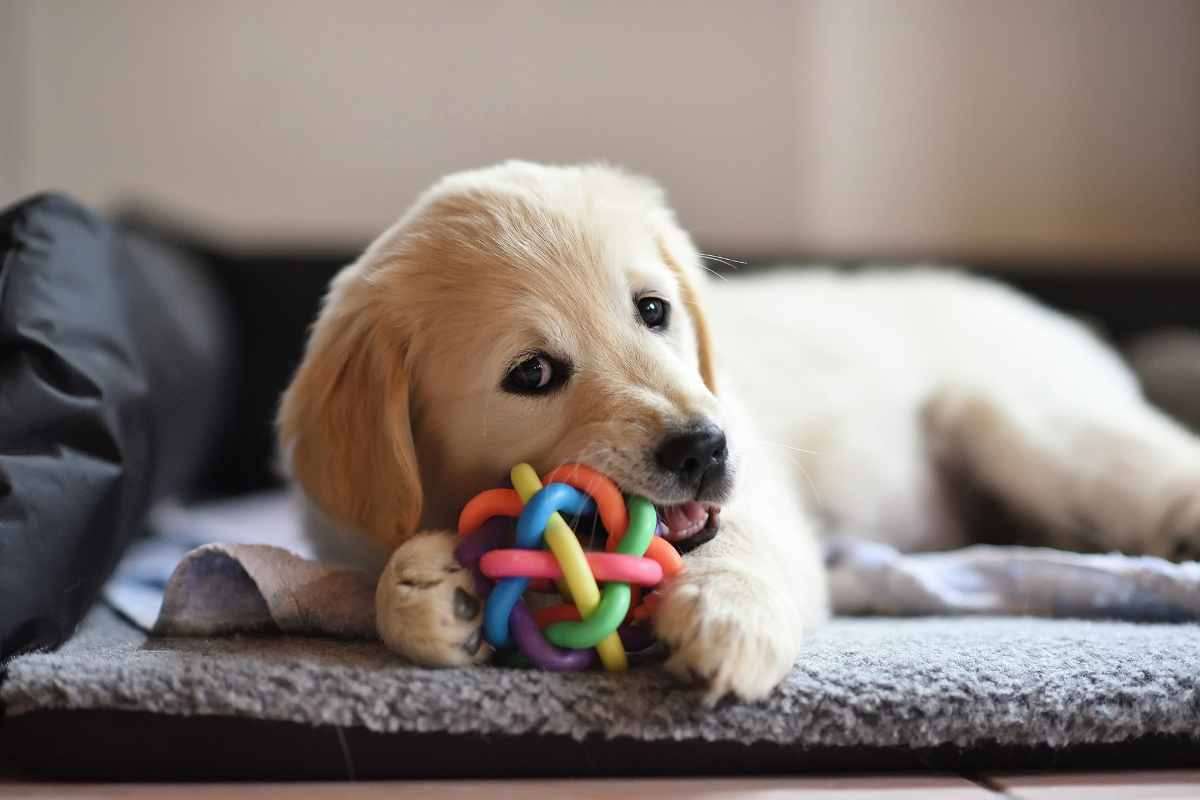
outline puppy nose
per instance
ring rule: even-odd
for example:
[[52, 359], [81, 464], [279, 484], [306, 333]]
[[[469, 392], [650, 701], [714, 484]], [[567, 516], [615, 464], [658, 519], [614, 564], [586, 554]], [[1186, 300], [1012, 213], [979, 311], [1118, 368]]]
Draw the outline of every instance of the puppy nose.
[[710, 473], [724, 468], [727, 456], [727, 445], [724, 431], [713, 425], [708, 424], [684, 433], [670, 435], [662, 442], [656, 452], [656, 460], [663, 469], [673, 474], [684, 484], [697, 484]]

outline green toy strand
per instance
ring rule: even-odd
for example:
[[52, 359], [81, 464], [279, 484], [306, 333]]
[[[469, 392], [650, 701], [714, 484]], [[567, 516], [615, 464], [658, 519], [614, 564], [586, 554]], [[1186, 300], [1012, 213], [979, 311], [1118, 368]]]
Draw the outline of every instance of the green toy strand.
[[[599, 603], [589, 616], [581, 621], [565, 621], [552, 624], [545, 629], [545, 637], [556, 646], [575, 649], [584, 649], [594, 647], [617, 629], [628, 613], [632, 596], [631, 588], [628, 583], [609, 583], [604, 586]], [[629, 519], [628, 529], [616, 547], [616, 552], [627, 555], [643, 556], [651, 543], [657, 523], [657, 518], [653, 505], [643, 497], [631, 496], [628, 501]]]

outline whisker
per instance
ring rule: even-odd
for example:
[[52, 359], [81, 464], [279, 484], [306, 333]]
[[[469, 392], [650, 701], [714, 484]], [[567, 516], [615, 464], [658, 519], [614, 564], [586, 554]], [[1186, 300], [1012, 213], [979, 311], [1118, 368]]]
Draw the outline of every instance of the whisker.
[[708, 253], [701, 252], [699, 255], [704, 258], [719, 262], [735, 270], [741, 265], [747, 265], [747, 261], [732, 258]]
[[[608, 474], [612, 456], [615, 452], [611, 447], [594, 441], [584, 446], [574, 454], [559, 463], [555, 469], [571, 466], [571, 470], [567, 475], [568, 479], [578, 477], [579, 470], [584, 467], [590, 467], [603, 474]], [[589, 549], [603, 548], [606, 540], [603, 534], [602, 521], [597, 508], [592, 515], [590, 530], [580, 530], [583, 512], [574, 513], [567, 521], [580, 540]]]
[[722, 280], [729, 280], [726, 276], [720, 273], [705, 265], [701, 264], [702, 268], [707, 272], [712, 275]]
[[596, 549], [596, 541], [598, 524], [600, 519], [598, 514], [595, 514], [592, 519], [592, 524], [589, 533], [587, 546], [590, 551]]
[[584, 515], [583, 511], [581, 510], [572, 515], [572, 518], [569, 522], [570, 527], [576, 534], [578, 537], [580, 524]]
[[808, 490], [814, 504], [821, 507], [823, 504], [815, 483], [809, 474], [804, 464], [798, 462], [795, 464]]
[[[582, 511], [576, 513], [575, 518], [571, 520], [571, 528], [581, 540], [586, 539], [588, 549], [595, 548], [596, 530], [596, 524], [600, 520], [599, 510], [594, 510], [592, 518], [592, 526], [585, 536], [579, 528], [584, 515]], [[576, 456], [559, 465], [572, 464], [571, 477], [577, 477], [585, 462], [593, 461], [593, 456], [600, 456], [601, 450], [594, 446], [583, 450]]]
[[770, 444], [788, 449], [795, 452], [811, 455], [817, 455], [816, 451], [808, 450], [796, 447], [780, 442], [763, 439], [764, 443]]
[[698, 254], [705, 258], [725, 262], [743, 264], [747, 263], [747, 262], [730, 257], [709, 253], [701, 252]]
[[815, 451], [807, 450], [771, 440], [761, 439], [763, 443], [774, 445], [785, 449], [792, 466], [796, 468], [807, 489], [812, 501], [818, 505], [822, 504], [820, 493], [808, 470], [803, 457], [805, 455], [818, 455]]

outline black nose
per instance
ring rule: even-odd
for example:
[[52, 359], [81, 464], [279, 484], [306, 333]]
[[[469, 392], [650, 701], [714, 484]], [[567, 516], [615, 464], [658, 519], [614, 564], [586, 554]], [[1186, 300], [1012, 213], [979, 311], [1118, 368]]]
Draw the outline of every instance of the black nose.
[[724, 469], [727, 456], [726, 437], [722, 430], [712, 425], [706, 425], [688, 432], [669, 435], [661, 444], [656, 452], [656, 460], [661, 467], [674, 475], [685, 485], [699, 484], [705, 477]]

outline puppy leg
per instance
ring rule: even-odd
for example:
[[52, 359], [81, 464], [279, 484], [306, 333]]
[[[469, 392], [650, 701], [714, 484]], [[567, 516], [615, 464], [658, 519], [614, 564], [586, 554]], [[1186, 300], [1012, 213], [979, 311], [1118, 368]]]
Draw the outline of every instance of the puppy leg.
[[482, 603], [475, 593], [471, 573], [460, 565], [453, 556], [458, 537], [447, 531], [430, 531], [418, 534], [407, 541], [394, 552], [380, 576], [376, 593], [376, 626], [381, 638], [389, 648], [418, 664], [429, 666], [453, 666], [482, 663], [491, 653], [482, 639]]
[[1080, 399], [1027, 392], [978, 391], [951, 387], [937, 393], [927, 407], [925, 421], [932, 448], [942, 463], [960, 470], [1044, 530], [1047, 544], [1060, 548], [1119, 551], [1181, 559], [1200, 558], [1200, 441], [1136, 396]]
[[757, 506], [752, 503], [723, 510], [721, 529], [716, 538], [685, 558], [686, 570], [668, 586], [655, 619], [657, 634], [672, 650], [666, 668], [682, 680], [706, 685], [706, 700], [710, 705], [730, 694], [749, 701], [763, 698], [786, 677], [800, 653], [803, 636], [827, 616], [827, 590], [818, 545], [803, 514], [787, 512], [790, 504]]

